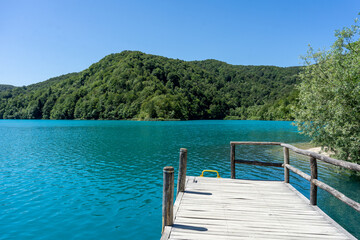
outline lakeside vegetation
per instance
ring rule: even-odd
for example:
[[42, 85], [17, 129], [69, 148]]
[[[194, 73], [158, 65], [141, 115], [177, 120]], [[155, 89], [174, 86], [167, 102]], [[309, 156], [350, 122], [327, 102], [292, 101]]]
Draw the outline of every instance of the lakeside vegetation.
[[299, 101], [294, 110], [297, 125], [300, 132], [310, 137], [314, 143], [323, 147], [334, 153], [337, 158], [351, 161], [356, 163], [360, 163], [360, 69], [360, 27], [356, 19], [355, 24], [350, 27], [346, 27], [340, 30], [336, 31], [335, 35], [337, 39], [328, 51], [315, 51], [310, 47], [308, 54], [304, 59], [307, 64], [304, 70], [300, 75], [301, 81], [298, 87], [299, 91]]
[[0, 118], [5, 119], [171, 119], [189, 120], [194, 119], [250, 119], [273, 120], [293, 120], [290, 110], [298, 95], [295, 85], [299, 80], [298, 74], [301, 68], [297, 67], [284, 68], [272, 66], [236, 66], [215, 60], [193, 61], [189, 62], [152, 55], [136, 51], [125, 51], [120, 53], [109, 55], [82, 72], [63, 75], [32, 85], [4, 90], [0, 92]]

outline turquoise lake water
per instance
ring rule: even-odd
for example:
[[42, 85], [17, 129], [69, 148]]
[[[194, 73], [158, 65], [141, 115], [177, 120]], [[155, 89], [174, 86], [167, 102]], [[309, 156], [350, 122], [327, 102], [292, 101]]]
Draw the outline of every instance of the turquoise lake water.
[[[297, 133], [296, 128], [286, 121], [185, 121], [163, 122], [111, 121], [66, 121], [44, 120], [0, 120], [0, 239], [155, 239], [159, 239], [161, 234], [162, 168], [168, 165], [174, 166], [177, 173], [178, 167], [179, 148], [188, 148], [188, 175], [198, 176], [203, 169], [214, 169], [219, 171], [222, 177], [230, 178], [229, 141], [276, 141], [290, 143], [307, 142], [307, 138]], [[319, 190], [318, 203], [321, 208], [350, 232], [360, 239], [360, 214], [322, 190]], [[320, 163], [319, 178], [355, 200], [360, 202], [360, 182], [354, 180], [348, 173], [337, 173], [335, 168]], [[236, 148], [239, 159], [283, 162], [282, 148], [274, 146], [248, 146]], [[243, 165], [237, 165], [236, 177], [248, 179], [283, 180], [283, 169]], [[291, 183], [308, 198], [309, 196], [309, 182], [291, 173]], [[308, 159], [291, 154], [291, 164], [309, 173]]]

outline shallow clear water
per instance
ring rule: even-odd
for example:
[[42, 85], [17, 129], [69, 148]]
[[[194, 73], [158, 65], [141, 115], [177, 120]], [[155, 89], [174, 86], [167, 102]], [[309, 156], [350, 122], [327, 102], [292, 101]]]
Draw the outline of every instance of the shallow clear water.
[[[291, 122], [277, 121], [185, 121], [163, 122], [106, 121], [4, 120], [0, 120], [0, 239], [160, 239], [161, 228], [162, 168], [167, 165], [173, 165], [177, 172], [179, 149], [183, 147], [188, 149], [188, 175], [199, 175], [203, 169], [215, 169], [220, 171], [222, 177], [230, 177], [229, 151], [229, 141], [277, 141], [291, 143], [306, 142], [306, 138], [298, 134], [295, 127], [291, 126]], [[319, 191], [319, 206], [349, 231], [360, 238], [360, 215], [350, 208], [325, 192]], [[334, 173], [335, 169], [326, 165], [320, 165], [319, 178], [354, 199], [360, 202], [360, 184], [345, 173]], [[278, 147], [247, 146], [237, 148], [238, 158], [282, 162], [282, 149]], [[237, 178], [283, 180], [283, 171], [279, 169], [242, 165], [237, 165]], [[291, 174], [291, 183], [308, 198], [309, 192], [309, 183], [296, 175]], [[308, 159], [291, 154], [291, 163], [309, 173]]]

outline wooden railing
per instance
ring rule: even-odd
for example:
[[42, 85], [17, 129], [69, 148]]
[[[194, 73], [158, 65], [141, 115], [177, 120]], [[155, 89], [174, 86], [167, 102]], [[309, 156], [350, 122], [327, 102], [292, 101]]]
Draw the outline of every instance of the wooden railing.
[[[324, 190], [328, 192], [360, 213], [360, 204], [346, 196], [340, 192], [328, 185], [318, 180], [318, 176], [317, 159], [327, 163], [338, 166], [348, 169], [360, 172], [360, 164], [351, 163], [346, 161], [339, 160], [309, 151], [300, 149], [288, 144], [277, 142], [230, 142], [231, 149], [230, 153], [231, 171], [231, 178], [234, 179], [236, 178], [235, 171], [235, 164], [247, 164], [265, 166], [280, 167], [284, 167], [284, 182], [289, 184], [290, 180], [289, 170], [297, 174], [310, 182], [310, 205], [317, 205], [317, 186]], [[283, 147], [284, 155], [284, 163], [273, 163], [257, 161], [251, 161], [235, 159], [235, 149], [236, 145], [278, 145]], [[294, 152], [298, 154], [304, 155], [310, 157], [310, 164], [311, 176], [305, 173], [291, 165], [290, 166], [289, 149]]]

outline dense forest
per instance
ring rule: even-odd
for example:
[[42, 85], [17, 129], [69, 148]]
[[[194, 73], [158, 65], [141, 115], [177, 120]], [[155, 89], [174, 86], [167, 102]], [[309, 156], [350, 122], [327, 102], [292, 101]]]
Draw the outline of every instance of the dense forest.
[[2, 91], [9, 90], [15, 87], [11, 85], [8, 85], [0, 84], [0, 93]]
[[126, 51], [109, 55], [82, 72], [63, 75], [33, 85], [12, 88], [0, 85], [0, 118], [5, 119], [180, 119], [184, 120], [193, 119], [245, 119], [288, 120], [293, 119], [290, 110], [291, 106], [296, 103], [298, 93], [294, 85], [299, 82], [298, 74], [301, 67], [292, 67], [284, 68], [272, 66], [242, 66], [232, 65], [215, 60], [191, 61], [176, 60], [135, 51]]

